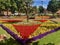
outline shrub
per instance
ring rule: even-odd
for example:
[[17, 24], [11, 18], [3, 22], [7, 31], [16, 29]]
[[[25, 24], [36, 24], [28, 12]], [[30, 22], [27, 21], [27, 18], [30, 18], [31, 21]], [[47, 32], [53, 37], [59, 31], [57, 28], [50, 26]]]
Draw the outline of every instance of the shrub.
[[4, 41], [0, 41], [0, 45], [20, 45], [20, 43], [19, 43], [13, 39], [11, 38], [5, 40]]
[[42, 44], [45, 45], [56, 45], [53, 43], [49, 43], [47, 44]]

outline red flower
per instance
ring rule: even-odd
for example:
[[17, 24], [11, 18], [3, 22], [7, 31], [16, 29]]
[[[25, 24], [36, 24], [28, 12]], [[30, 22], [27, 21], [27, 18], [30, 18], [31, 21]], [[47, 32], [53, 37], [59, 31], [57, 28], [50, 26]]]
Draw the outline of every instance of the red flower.
[[18, 32], [20, 32], [20, 34], [24, 40], [25, 39], [29, 37], [29, 35], [30, 35], [41, 25], [30, 25], [32, 26], [24, 25], [13, 25]]
[[10, 22], [22, 22], [22, 20], [3, 20], [1, 21]]

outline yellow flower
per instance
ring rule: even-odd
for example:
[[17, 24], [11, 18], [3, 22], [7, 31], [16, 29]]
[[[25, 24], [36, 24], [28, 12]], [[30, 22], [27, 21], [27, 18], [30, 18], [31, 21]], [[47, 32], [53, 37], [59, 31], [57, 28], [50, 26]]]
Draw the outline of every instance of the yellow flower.
[[12, 24], [2, 24], [6, 27], [19, 36], [20, 34], [20, 33], [16, 31], [16, 30], [13, 26]]

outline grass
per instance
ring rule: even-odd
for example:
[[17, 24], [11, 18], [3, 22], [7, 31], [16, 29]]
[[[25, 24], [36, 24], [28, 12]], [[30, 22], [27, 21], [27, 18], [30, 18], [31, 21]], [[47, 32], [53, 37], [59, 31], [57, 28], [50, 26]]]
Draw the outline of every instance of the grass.
[[[53, 33], [52, 33], [48, 35], [41, 39], [39, 39], [39, 41], [38, 45], [41, 45], [49, 43], [54, 43], [56, 45], [60, 45], [60, 31], [58, 31]], [[10, 35], [0, 27], [0, 34], [6, 34], [9, 39]], [[58, 24], [60, 24], [59, 22]]]
[[0, 27], [0, 34], [3, 34], [1, 35], [5, 34], [7, 37], [8, 38], [12, 37], [5, 31]]
[[[57, 31], [57, 32], [50, 34], [39, 40], [39, 41], [38, 45], [41, 45], [49, 43], [54, 43], [56, 45], [60, 45], [60, 31]], [[0, 26], [0, 34], [6, 34], [8, 38], [9, 37], [11, 36], [5, 32], [7, 31], [4, 31]]]
[[[41, 45], [49, 43], [54, 43], [56, 45], [60, 45], [60, 31], [57, 31], [57, 32], [50, 34], [39, 40], [39, 41], [38, 45]], [[6, 34], [8, 38], [8, 36], [9, 36], [0, 26], [0, 34]]]
[[41, 45], [49, 43], [54, 43], [56, 45], [60, 45], [60, 31], [57, 31], [57, 32], [50, 34], [39, 40], [39, 41], [38, 45]]

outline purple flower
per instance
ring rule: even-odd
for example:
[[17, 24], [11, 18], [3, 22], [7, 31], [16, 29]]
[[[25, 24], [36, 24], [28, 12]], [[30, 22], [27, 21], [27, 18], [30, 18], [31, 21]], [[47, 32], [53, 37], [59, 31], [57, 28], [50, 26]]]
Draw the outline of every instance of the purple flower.
[[19, 42], [23, 45], [27, 43], [31, 43], [31, 42], [36, 40], [39, 39], [40, 39], [47, 35], [57, 31], [60, 29], [60, 27], [59, 27], [55, 29], [50, 31], [43, 34], [41, 34], [37, 36], [30, 39], [25, 39], [23, 40], [22, 38], [18, 37], [19, 36], [6, 27], [2, 25], [0, 25], [3, 29], [15, 39], [17, 39], [15, 40]]

